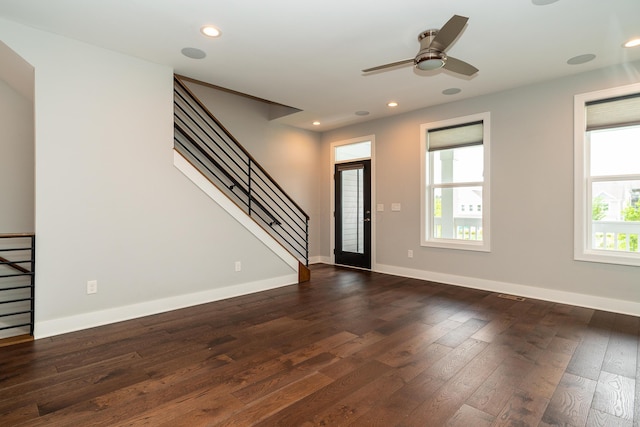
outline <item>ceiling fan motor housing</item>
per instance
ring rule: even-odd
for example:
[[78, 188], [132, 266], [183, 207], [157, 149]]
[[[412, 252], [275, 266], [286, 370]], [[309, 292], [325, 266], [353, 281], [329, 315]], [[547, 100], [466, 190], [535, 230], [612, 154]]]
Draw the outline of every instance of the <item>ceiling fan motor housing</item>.
[[427, 30], [419, 34], [418, 39], [421, 49], [414, 59], [414, 66], [419, 69], [424, 70], [432, 70], [441, 68], [445, 65], [447, 57], [443, 52], [430, 47], [433, 40], [438, 33], [438, 29], [430, 29], [432, 30]]

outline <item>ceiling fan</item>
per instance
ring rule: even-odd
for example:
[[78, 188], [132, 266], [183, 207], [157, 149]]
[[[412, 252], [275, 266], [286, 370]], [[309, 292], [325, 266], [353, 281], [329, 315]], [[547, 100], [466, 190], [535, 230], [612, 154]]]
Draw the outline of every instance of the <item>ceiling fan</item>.
[[391, 63], [362, 70], [365, 73], [377, 71], [402, 65], [407, 65], [413, 63], [415, 67], [421, 70], [433, 70], [441, 68], [467, 76], [470, 76], [478, 72], [477, 68], [463, 61], [447, 55], [444, 52], [462, 31], [469, 18], [457, 15], [454, 15], [440, 30], [434, 29], [424, 31], [417, 37], [420, 44], [420, 49], [418, 53], [414, 58]]

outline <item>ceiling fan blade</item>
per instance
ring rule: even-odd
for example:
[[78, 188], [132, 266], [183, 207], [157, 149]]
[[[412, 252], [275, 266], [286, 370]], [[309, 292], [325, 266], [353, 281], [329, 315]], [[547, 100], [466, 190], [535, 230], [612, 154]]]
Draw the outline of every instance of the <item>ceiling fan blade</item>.
[[365, 73], [384, 69], [393, 67], [403, 65], [413, 64], [414, 60], [413, 58], [396, 62], [383, 65], [370, 68], [361, 71]]
[[450, 71], [468, 76], [470, 76], [480, 71], [475, 67], [468, 63], [458, 59], [448, 56], [443, 67], [444, 68]]
[[462, 31], [469, 18], [457, 15], [454, 15], [439, 31], [431, 43], [430, 47], [441, 52], [445, 51], [449, 46], [458, 36]]

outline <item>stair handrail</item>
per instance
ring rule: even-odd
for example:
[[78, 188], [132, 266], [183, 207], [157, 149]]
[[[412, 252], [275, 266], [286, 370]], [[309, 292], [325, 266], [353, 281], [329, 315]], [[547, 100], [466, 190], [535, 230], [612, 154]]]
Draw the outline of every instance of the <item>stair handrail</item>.
[[254, 158], [217, 119], [209, 110], [192, 92], [182, 81], [178, 76], [174, 76], [175, 81], [188, 93], [193, 101], [194, 101], [206, 112], [210, 119], [214, 120], [217, 125], [224, 131], [227, 137], [232, 140], [245, 156], [247, 156], [251, 161], [269, 180], [275, 187], [287, 197], [288, 201], [294, 205], [304, 216], [308, 220], [310, 219], [309, 215], [298, 205], [292, 197], [288, 195], [288, 194]]

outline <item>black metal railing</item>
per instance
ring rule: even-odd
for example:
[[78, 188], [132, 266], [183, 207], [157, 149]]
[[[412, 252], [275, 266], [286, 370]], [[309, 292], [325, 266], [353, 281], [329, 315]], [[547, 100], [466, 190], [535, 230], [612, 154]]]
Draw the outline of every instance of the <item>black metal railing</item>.
[[[34, 328], [35, 278], [35, 235], [31, 233], [17, 233], [15, 234], [0, 234], [0, 337], [3, 338], [15, 335], [28, 334], [33, 335]], [[8, 335], [6, 330], [13, 330]]]
[[278, 241], [284, 247], [301, 262], [308, 266], [308, 257], [309, 216], [300, 207], [255, 160], [176, 76], [174, 82], [174, 148]]

